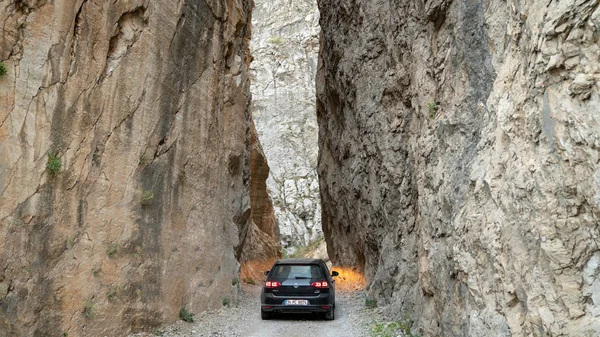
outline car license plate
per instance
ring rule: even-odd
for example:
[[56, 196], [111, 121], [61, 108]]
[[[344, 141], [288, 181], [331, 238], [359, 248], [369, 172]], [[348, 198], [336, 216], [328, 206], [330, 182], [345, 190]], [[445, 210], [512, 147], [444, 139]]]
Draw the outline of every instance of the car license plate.
[[308, 300], [293, 300], [289, 299], [291, 300], [286, 300], [284, 301], [284, 305], [308, 305]]

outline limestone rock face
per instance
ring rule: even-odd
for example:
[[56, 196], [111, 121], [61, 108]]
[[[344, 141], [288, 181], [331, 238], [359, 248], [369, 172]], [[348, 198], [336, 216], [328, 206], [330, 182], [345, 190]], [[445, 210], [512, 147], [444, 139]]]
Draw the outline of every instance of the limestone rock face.
[[275, 213], [281, 232], [281, 242], [283, 246], [305, 245], [322, 235], [320, 217], [320, 206], [316, 168], [318, 147], [317, 142], [317, 126], [315, 110], [315, 79], [318, 50], [319, 18], [316, 0], [256, 0], [256, 6], [253, 16], [253, 36], [251, 47], [254, 60], [251, 66], [253, 103], [253, 114], [259, 135], [271, 168], [271, 176], [266, 182], [275, 207]]
[[0, 57], [9, 72], [0, 78], [0, 336], [121, 336], [175, 321], [182, 306], [193, 312], [221, 306], [223, 297], [235, 301], [238, 262], [244, 249], [240, 240], [259, 243], [267, 235], [245, 236], [254, 225], [248, 190], [251, 176], [249, 52], [251, 0], [136, 0], [128, 1], [44, 0], [0, 1], [3, 31], [0, 37]]
[[268, 177], [270, 169], [259, 139], [254, 123], [252, 121], [250, 132], [250, 203], [252, 216], [245, 232], [241, 233], [242, 242], [240, 246], [242, 253], [240, 258], [240, 262], [252, 260], [264, 261], [272, 257], [280, 257], [279, 229], [275, 218], [273, 205], [267, 191], [266, 181]]
[[319, 0], [322, 34], [317, 85], [320, 156], [318, 167], [323, 208], [323, 229], [333, 263], [363, 267], [370, 284], [370, 291], [396, 318], [408, 315], [415, 320], [415, 330], [426, 336], [600, 336], [599, 258], [600, 216], [600, 87], [600, 8], [597, 1], [455, 1], [437, 0], [429, 2], [368, 0], [343, 1]]

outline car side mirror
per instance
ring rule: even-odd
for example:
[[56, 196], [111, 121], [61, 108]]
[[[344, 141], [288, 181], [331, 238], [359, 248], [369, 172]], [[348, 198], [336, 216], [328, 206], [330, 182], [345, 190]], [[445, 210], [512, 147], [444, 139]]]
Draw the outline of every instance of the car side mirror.
[[338, 276], [339, 276], [339, 273], [336, 271], [332, 271], [331, 274], [333, 277]]
[[265, 271], [264, 274], [265, 276], [269, 276], [268, 275], [270, 271]]

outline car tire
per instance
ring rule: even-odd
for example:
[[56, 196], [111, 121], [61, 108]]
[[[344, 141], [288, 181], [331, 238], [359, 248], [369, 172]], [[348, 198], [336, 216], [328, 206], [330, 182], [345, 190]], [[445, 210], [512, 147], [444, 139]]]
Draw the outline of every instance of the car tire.
[[328, 320], [334, 320], [335, 318], [335, 309], [333, 306], [332, 309], [325, 314], [325, 319]]
[[261, 309], [261, 319], [264, 320], [268, 320], [272, 318], [272, 314]]

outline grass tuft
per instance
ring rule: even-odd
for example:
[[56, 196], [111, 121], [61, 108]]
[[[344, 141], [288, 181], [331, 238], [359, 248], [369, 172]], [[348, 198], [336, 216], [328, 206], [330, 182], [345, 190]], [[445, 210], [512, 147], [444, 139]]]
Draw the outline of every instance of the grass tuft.
[[438, 104], [434, 101], [430, 101], [427, 105], [427, 108], [429, 112], [430, 116], [430, 118], [434, 118], [439, 108]]
[[413, 322], [409, 319], [405, 319], [404, 321], [386, 322], [377, 322], [372, 324], [369, 330], [369, 337], [394, 337], [398, 336], [409, 337], [420, 337], [420, 335], [412, 333], [412, 328]]

